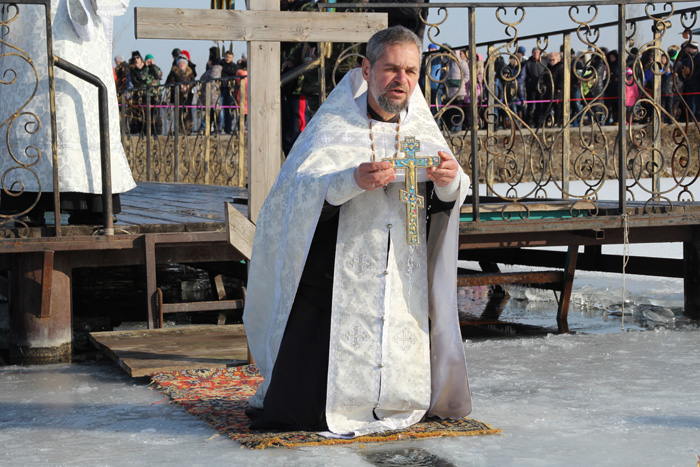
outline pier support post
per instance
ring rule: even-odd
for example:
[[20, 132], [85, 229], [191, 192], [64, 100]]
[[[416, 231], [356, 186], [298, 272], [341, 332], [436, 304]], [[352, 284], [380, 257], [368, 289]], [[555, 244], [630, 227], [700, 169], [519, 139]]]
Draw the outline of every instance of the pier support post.
[[[700, 239], [683, 242], [684, 291], [684, 315], [692, 319], [700, 319]], [[692, 237], [697, 238], [697, 234]]]
[[72, 355], [71, 288], [71, 262], [70, 253], [46, 251], [35, 253], [12, 254], [10, 276], [10, 336], [9, 343], [11, 364], [38, 364], [70, 362]]

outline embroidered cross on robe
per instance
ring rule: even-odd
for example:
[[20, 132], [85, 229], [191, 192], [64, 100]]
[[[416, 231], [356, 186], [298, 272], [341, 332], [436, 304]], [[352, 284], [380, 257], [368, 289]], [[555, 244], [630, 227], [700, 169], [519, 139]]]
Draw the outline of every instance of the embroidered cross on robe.
[[383, 160], [391, 163], [393, 168], [397, 170], [402, 169], [406, 170], [405, 185], [405, 189], [400, 191], [400, 197], [402, 202], [406, 204], [406, 224], [407, 244], [412, 245], [419, 243], [418, 208], [424, 208], [425, 204], [424, 197], [418, 194], [417, 189], [417, 169], [438, 166], [441, 158], [437, 156], [417, 157], [415, 153], [420, 152], [420, 141], [412, 137], [406, 137], [400, 144], [399, 151], [405, 154], [406, 158], [387, 158]]

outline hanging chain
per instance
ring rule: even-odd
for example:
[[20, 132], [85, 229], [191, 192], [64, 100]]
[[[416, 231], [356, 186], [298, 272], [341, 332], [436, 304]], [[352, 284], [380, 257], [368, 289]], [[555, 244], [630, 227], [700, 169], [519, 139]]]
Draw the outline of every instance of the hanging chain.
[[624, 332], [625, 316], [626, 283], [626, 268], [629, 261], [630, 244], [629, 243], [629, 214], [626, 213], [622, 215], [623, 233], [623, 243], [622, 266], [622, 304], [621, 309], [622, 315], [621, 328]]

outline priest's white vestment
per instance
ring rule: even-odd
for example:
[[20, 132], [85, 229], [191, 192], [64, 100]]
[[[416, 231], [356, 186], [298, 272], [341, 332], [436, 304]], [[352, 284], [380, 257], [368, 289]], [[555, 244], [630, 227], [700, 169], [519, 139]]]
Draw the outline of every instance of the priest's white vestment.
[[[421, 244], [408, 246], [406, 239], [406, 208], [398, 192], [404, 188], [404, 177], [397, 173], [397, 180], [381, 190], [363, 191], [354, 183], [354, 170], [360, 163], [372, 161], [369, 120], [366, 109], [366, 83], [359, 68], [349, 72], [329, 96], [295, 144], [261, 210], [256, 230], [243, 320], [252, 354], [265, 380], [250, 404], [261, 408], [323, 203], [341, 205], [335, 255], [326, 409], [327, 428], [334, 433], [356, 435], [404, 428], [420, 421], [425, 414], [458, 419], [471, 413], [471, 402], [464, 351], [458, 323], [456, 289], [459, 205], [466, 196], [470, 181], [460, 168], [455, 181], [447, 188], [435, 188], [442, 201], [460, 200], [452, 210], [432, 215], [429, 239], [426, 235], [425, 210], [419, 210]], [[418, 87], [399, 125], [400, 138], [415, 137], [422, 146], [417, 156], [437, 155], [438, 150], [450, 152]], [[376, 146], [376, 161], [396, 156], [396, 123], [373, 122], [372, 130]], [[443, 199], [440, 192], [452, 194], [452, 199]]]
[[[0, 74], [6, 82], [0, 84], [0, 126], [4, 135], [7, 130], [10, 154], [6, 145], [0, 145], [0, 174], [8, 173], [3, 183], [5, 188], [19, 191], [21, 185], [28, 192], [53, 192], [53, 180], [46, 30], [46, 21], [43, 5], [14, 4], [0, 6], [0, 20], [4, 25], [0, 30]], [[111, 24], [111, 18], [126, 11], [130, 0], [51, 0], [53, 51], [55, 55], [97, 76], [107, 86], [112, 184], [112, 192], [116, 194], [136, 187], [121, 140], [117, 95], [111, 63], [111, 29], [105, 32], [105, 24]], [[56, 113], [60, 192], [102, 194], [98, 91], [96, 87], [55, 67]]]

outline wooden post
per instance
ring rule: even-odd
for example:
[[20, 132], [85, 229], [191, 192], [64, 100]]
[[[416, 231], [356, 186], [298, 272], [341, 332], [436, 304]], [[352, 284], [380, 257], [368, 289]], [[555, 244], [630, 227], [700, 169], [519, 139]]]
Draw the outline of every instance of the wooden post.
[[557, 321], [560, 327], [561, 332], [568, 332], [568, 325], [566, 325], [568, 317], [568, 312], [576, 267], [578, 254], [579, 245], [571, 245], [568, 248], [564, 273], [564, 278], [561, 289], [557, 318]]
[[12, 364], [40, 364], [70, 362], [72, 357], [71, 286], [71, 261], [69, 252], [59, 252], [48, 251], [36, 253], [23, 253], [13, 254], [11, 258], [10, 281], [10, 360]]
[[210, 137], [211, 126], [210, 111], [212, 106], [211, 95], [211, 82], [205, 82], [205, 99], [204, 114], [205, 133], [204, 131], [205, 143], [204, 168], [204, 184], [211, 184], [210, 165], [211, 140]]
[[[651, 173], [652, 185], [652, 198], [655, 202], [660, 200], [659, 194], [661, 191], [661, 165], [663, 162], [663, 158], [659, 156], [659, 152], [661, 145], [662, 117], [662, 113], [652, 109], [652, 141], [653, 151], [651, 151], [651, 165], [653, 172]], [[662, 101], [661, 74], [653, 73], [652, 86], [653, 84], [653, 100], [660, 109]], [[654, 26], [654, 63], [657, 64], [661, 62], [661, 41], [659, 32]]]
[[698, 236], [694, 235], [695, 240], [688, 241], [683, 243], [684, 292], [684, 314], [691, 319], [700, 319], [700, 241]]
[[[255, 103], [248, 111], [248, 125], [251, 136], [258, 135], [248, 139], [249, 174], [248, 172], [249, 218], [255, 224], [263, 203], [273, 184], [281, 166], [282, 157], [281, 132], [280, 51], [280, 42], [249, 41], [248, 48], [249, 75], [253, 78], [248, 82], [248, 102]], [[248, 10], [279, 10], [280, 2], [276, 0], [247, 0]]]
[[239, 117], [238, 122], [239, 126], [238, 143], [238, 186], [241, 187], [245, 186], [246, 177], [244, 173], [246, 167], [245, 158], [246, 153], [245, 148], [245, 144], [247, 137], [245, 130], [246, 126], [247, 100], [241, 102], [241, 96], [247, 96], [247, 78], [240, 78], [239, 85], [240, 85], [239, 98], [237, 103], [238, 107], [238, 113]]

